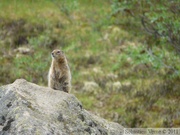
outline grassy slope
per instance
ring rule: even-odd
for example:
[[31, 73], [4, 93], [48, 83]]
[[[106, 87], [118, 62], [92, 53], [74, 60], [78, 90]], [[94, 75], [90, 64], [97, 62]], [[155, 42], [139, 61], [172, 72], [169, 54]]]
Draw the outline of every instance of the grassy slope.
[[[13, 82], [17, 78], [24, 78], [32, 82], [42, 85], [47, 85], [47, 75], [49, 66], [51, 61], [50, 52], [55, 48], [60, 48], [65, 51], [69, 61], [73, 78], [73, 92], [82, 102], [84, 107], [103, 117], [121, 124], [128, 127], [164, 127], [179, 126], [180, 122], [178, 118], [179, 111], [178, 102], [179, 89], [178, 80], [169, 78], [167, 73], [172, 71], [162, 68], [153, 69], [153, 66], [159, 64], [160, 60], [155, 60], [147, 54], [143, 45], [143, 37], [139, 37], [128, 31], [123, 30], [120, 26], [115, 25], [117, 20], [110, 17], [110, 3], [103, 0], [95, 1], [87, 1], [82, 0], [76, 1], [65, 0], [60, 2], [55, 1], [53, 2], [49, 0], [45, 1], [38, 0], [35, 2], [32, 0], [27, 1], [19, 0], [12, 1], [8, 0], [3, 0], [0, 4], [1, 11], [6, 11], [0, 13], [0, 23], [1, 27], [0, 31], [1, 39], [0, 44], [1, 48], [0, 55], [2, 56], [0, 59], [1, 67], [0, 72], [1, 74], [0, 85]], [[169, 52], [164, 48], [152, 47], [156, 53], [158, 58], [166, 60], [166, 64], [174, 64], [179, 70], [179, 65], [174, 62], [180, 60], [173, 52]], [[85, 92], [83, 88], [85, 82], [96, 82], [99, 87], [93, 87], [93, 90]], [[16, 51], [21, 45], [32, 49], [32, 54], [24, 55]]]

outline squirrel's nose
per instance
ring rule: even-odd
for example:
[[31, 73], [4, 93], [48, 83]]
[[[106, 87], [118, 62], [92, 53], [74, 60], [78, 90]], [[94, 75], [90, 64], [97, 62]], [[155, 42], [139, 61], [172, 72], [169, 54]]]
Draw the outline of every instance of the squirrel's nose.
[[54, 53], [52, 51], [51, 55], [54, 56]]

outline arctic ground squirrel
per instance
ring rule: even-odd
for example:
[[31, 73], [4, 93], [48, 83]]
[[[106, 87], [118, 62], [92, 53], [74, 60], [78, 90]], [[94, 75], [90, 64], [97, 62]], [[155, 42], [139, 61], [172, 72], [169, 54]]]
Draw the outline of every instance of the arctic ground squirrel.
[[69, 93], [70, 93], [71, 87], [71, 74], [66, 57], [63, 51], [56, 49], [57, 50], [53, 50], [51, 54], [52, 58], [52, 62], [49, 70], [48, 79], [48, 87], [51, 87], [53, 89], [63, 91]]

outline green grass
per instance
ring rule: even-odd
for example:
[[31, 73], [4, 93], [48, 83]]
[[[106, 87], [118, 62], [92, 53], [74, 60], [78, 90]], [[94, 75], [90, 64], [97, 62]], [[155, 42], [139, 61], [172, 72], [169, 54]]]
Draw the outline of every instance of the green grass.
[[[128, 25], [126, 16], [120, 14], [121, 20], [120, 24], [116, 18], [110, 16], [111, 12], [110, 2], [102, 0], [97, 1], [79, 0], [69, 1], [71, 0], [54, 1], [48, 0], [44, 1], [38, 0], [37, 1], [31, 0], [26, 1], [20, 0], [1, 0], [0, 5], [1, 11], [7, 11], [0, 13], [0, 37], [2, 37], [0, 44], [1, 48], [0, 53], [0, 59], [1, 67], [0, 72], [1, 76], [0, 81], [0, 85], [4, 85], [8, 83], [12, 83], [16, 78], [24, 78], [31, 82], [41, 85], [47, 86], [47, 76], [51, 60], [50, 52], [55, 48], [60, 48], [66, 53], [72, 73], [72, 93], [83, 103], [83, 107], [109, 120], [117, 122], [126, 127], [169, 127], [173, 124], [174, 127], [178, 127], [180, 123], [176, 116], [177, 116], [180, 109], [178, 106], [179, 98], [179, 87], [180, 66], [178, 62], [180, 59], [172, 50], [163, 46], [152, 45], [153, 56], [147, 49], [145, 39], [145, 35], [140, 36], [136, 32], [138, 28]], [[97, 91], [90, 93], [83, 91], [84, 82], [94, 82], [100, 87]], [[23, 54], [17, 51], [18, 47], [25, 47], [30, 48], [32, 52], [28, 54]], [[121, 82], [121, 89], [116, 89], [115, 82]], [[121, 25], [129, 28], [128, 31]], [[138, 22], [133, 22], [136, 27]]]

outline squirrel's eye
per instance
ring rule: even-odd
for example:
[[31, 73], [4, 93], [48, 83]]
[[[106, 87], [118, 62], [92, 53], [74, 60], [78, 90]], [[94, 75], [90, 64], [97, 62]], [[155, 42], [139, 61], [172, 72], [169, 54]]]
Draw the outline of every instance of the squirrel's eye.
[[58, 55], [60, 52], [61, 51], [57, 51]]

